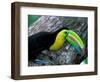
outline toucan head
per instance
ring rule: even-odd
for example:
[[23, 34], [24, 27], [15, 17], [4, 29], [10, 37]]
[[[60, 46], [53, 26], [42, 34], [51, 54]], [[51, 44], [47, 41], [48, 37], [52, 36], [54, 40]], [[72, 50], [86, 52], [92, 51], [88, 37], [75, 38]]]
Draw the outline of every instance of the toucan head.
[[57, 50], [59, 49], [63, 46], [64, 42], [68, 42], [70, 44], [79, 52], [80, 52], [80, 50], [84, 48], [84, 45], [82, 40], [78, 34], [71, 30], [67, 29], [63, 28], [65, 29], [63, 29], [60, 31], [59, 31], [57, 35], [54, 43], [50, 46], [50, 50], [54, 50], [52, 51]]

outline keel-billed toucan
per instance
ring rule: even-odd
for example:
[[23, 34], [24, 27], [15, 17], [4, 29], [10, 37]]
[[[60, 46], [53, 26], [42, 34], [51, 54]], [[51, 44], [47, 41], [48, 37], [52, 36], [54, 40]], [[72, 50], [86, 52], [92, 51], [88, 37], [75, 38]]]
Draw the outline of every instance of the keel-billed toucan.
[[38, 53], [41, 53], [41, 51], [46, 50], [51, 50], [56, 51], [60, 49], [63, 45], [66, 39], [68, 43], [69, 42], [80, 54], [84, 48], [84, 46], [83, 42], [79, 36], [74, 31], [66, 29], [67, 28], [62, 28], [60, 29], [55, 32], [40, 32], [31, 36], [29, 36], [28, 41], [28, 58], [29, 60], [33, 60], [37, 58], [36, 57], [40, 54]]

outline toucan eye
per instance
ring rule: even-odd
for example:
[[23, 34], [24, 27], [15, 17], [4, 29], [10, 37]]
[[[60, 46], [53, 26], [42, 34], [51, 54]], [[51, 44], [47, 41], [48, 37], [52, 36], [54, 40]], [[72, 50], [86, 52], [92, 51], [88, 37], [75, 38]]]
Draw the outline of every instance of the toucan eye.
[[68, 36], [68, 32], [64, 32], [66, 38]]
[[67, 35], [68, 35], [68, 32], [63, 32]]

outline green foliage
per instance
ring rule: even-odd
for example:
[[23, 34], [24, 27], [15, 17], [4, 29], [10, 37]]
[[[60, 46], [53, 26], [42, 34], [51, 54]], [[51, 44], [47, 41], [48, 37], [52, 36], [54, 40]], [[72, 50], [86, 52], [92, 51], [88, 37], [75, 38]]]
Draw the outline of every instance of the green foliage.
[[28, 27], [30, 27], [37, 19], [38, 21], [38, 17], [39, 18], [41, 17], [38, 15], [28, 15]]

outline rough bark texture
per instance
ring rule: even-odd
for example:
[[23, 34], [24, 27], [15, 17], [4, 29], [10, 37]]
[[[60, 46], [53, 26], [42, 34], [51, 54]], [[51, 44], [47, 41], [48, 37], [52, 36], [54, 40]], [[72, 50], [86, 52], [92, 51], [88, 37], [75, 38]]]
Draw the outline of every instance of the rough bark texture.
[[[66, 27], [74, 31], [80, 36], [83, 41], [85, 45], [85, 49], [86, 51], [85, 50], [86, 53], [83, 55], [87, 55], [87, 37], [88, 32], [87, 30], [88, 24], [87, 26], [88, 19], [84, 17], [71, 17], [55, 16], [41, 16], [36, 22], [31, 25], [31, 27], [29, 27], [28, 36], [30, 36], [38, 32], [43, 31], [49, 31], [47, 32], [55, 31], [60, 28], [62, 27]], [[41, 52], [41, 53], [36, 60], [37, 61], [29, 61], [28, 65], [30, 66], [39, 65], [58, 65], [71, 64], [75, 64], [75, 61], [74, 60], [76, 59], [77, 55], [78, 54], [74, 48], [74, 47], [69, 44], [65, 42], [63, 46], [60, 50], [56, 52], [45, 50]], [[43, 61], [45, 63], [35, 63], [39, 60], [39, 61]]]

